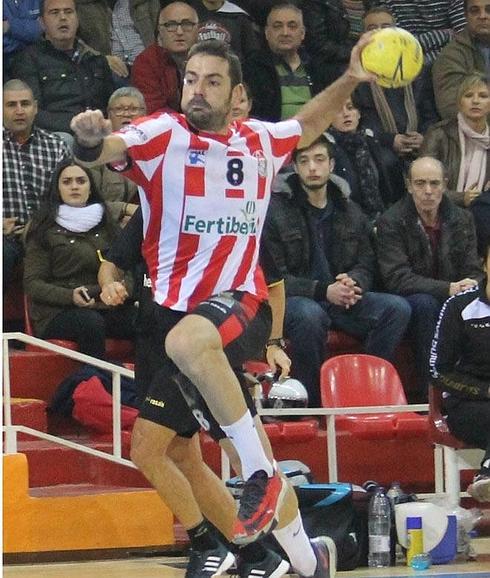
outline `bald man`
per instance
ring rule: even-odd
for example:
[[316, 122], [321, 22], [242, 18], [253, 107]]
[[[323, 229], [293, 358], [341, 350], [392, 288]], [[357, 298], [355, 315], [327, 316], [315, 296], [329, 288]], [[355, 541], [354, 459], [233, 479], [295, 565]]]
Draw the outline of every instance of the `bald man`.
[[156, 41], [147, 48], [136, 58], [131, 73], [131, 83], [144, 94], [148, 114], [158, 111], [180, 111], [180, 87], [183, 68], [189, 49], [197, 41], [198, 25], [198, 17], [196, 11], [186, 3], [178, 1], [171, 3], [161, 10], [159, 15], [156, 33]]
[[413, 342], [417, 369], [419, 373], [419, 401], [426, 401], [429, 378], [429, 358], [433, 335], [441, 307], [447, 298], [475, 286], [484, 276], [478, 259], [475, 227], [471, 214], [455, 205], [446, 197], [447, 181], [445, 170], [441, 162], [431, 157], [421, 157], [411, 164], [406, 181], [408, 194], [384, 213], [378, 221], [376, 240], [379, 267], [383, 283], [387, 291], [404, 297], [410, 304], [412, 311], [408, 334]]

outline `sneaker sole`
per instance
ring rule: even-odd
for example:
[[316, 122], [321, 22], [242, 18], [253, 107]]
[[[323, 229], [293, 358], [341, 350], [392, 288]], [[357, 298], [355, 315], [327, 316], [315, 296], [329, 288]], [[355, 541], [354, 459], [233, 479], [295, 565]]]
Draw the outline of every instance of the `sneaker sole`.
[[278, 567], [270, 574], [269, 574], [268, 578], [280, 578], [285, 575], [289, 573], [290, 569], [290, 564], [284, 560], [282, 560]]
[[266, 536], [274, 530], [279, 520], [279, 512], [283, 503], [288, 487], [287, 481], [281, 476], [281, 489], [277, 501], [274, 515], [269, 523], [258, 531], [252, 534], [244, 535], [234, 536], [232, 542], [238, 545], [246, 545]]
[[215, 573], [211, 575], [211, 578], [212, 578], [223, 575], [235, 562], [235, 556], [230, 552], [229, 551], [227, 555]]

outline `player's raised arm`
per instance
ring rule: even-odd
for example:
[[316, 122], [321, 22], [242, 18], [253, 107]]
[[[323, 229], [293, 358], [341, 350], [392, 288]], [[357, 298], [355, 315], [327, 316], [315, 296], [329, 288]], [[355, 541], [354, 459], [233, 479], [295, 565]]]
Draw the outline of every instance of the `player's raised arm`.
[[334, 82], [318, 94], [301, 108], [295, 117], [302, 125], [303, 132], [297, 148], [307, 147], [326, 130], [327, 130], [336, 114], [340, 111], [344, 103], [360, 82], [375, 80], [376, 76], [365, 71], [361, 64], [360, 55], [362, 50], [371, 40], [372, 32], [364, 34], [352, 50], [349, 66], [345, 72]]
[[76, 158], [84, 165], [90, 167], [108, 163], [124, 161], [126, 157], [127, 146], [123, 139], [117, 135], [111, 134], [112, 130], [112, 125], [110, 120], [105, 119], [100, 110], [88, 110], [75, 116], [72, 120], [70, 126], [75, 136], [75, 143], [73, 151]]

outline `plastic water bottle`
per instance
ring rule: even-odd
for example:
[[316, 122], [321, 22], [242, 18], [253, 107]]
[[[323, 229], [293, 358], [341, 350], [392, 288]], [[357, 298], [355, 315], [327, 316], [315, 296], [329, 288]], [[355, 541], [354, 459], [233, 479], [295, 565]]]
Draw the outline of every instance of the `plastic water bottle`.
[[392, 505], [393, 509], [396, 504], [401, 503], [401, 500], [404, 495], [404, 493], [401, 488], [400, 483], [401, 482], [393, 481], [387, 493], [387, 497], [389, 498]]
[[401, 546], [398, 542], [395, 520], [395, 506], [406, 501], [407, 496], [401, 488], [400, 482], [393, 481], [386, 495], [390, 499], [392, 519], [391, 520], [390, 548], [391, 548], [390, 557], [390, 565], [395, 566], [403, 564], [405, 557]]
[[369, 504], [368, 528], [369, 536], [369, 552], [368, 563], [369, 567], [386, 567], [390, 566], [390, 557], [391, 508], [390, 501], [384, 492], [384, 488], [378, 487]]

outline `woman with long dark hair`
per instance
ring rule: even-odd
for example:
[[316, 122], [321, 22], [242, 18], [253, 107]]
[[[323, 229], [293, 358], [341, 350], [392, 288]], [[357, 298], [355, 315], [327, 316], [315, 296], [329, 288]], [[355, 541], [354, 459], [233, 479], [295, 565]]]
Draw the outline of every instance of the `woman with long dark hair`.
[[47, 339], [65, 339], [77, 342], [81, 352], [100, 358], [105, 358], [105, 337], [112, 337], [128, 339], [133, 338], [135, 311], [131, 304], [110, 309], [98, 299], [99, 291], [97, 275], [103, 252], [117, 235], [118, 227], [111, 219], [89, 171], [70, 158], [60, 164], [54, 173], [48, 198], [29, 226], [26, 241], [26, 255], [24, 265], [24, 288], [31, 301], [31, 316], [36, 336]]

